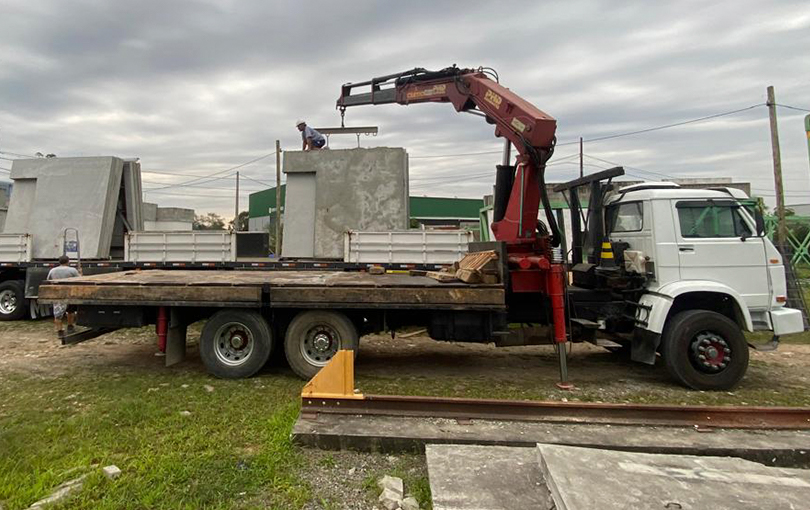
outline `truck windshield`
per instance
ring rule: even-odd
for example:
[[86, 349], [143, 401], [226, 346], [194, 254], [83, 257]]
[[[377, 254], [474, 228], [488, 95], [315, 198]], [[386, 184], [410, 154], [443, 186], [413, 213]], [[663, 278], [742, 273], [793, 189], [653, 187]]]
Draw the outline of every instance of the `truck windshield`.
[[643, 206], [642, 202], [629, 202], [610, 206], [607, 211], [608, 229], [608, 233], [629, 232], [634, 232], [641, 231], [643, 226]]

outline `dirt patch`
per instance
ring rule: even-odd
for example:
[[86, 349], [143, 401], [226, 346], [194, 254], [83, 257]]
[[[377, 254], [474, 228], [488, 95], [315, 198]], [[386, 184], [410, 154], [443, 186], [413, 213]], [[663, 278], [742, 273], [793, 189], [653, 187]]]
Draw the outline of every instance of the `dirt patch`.
[[[393, 339], [388, 335], [370, 335], [363, 338], [356, 364], [358, 385], [366, 385], [375, 391], [499, 398], [567, 398], [554, 388], [559, 376], [557, 356], [551, 346], [497, 348], [489, 344], [436, 342], [423, 335]], [[0, 344], [4, 348], [0, 357], [0, 373], [32, 375], [47, 378], [103, 367], [165, 370], [163, 358], [158, 355], [153, 327], [123, 329], [77, 345], [61, 346], [49, 321], [0, 322]], [[681, 401], [714, 403], [717, 399], [699, 397], [704, 392], [686, 392], [671, 381], [660, 361], [653, 366], [635, 363], [592, 344], [569, 344], [569, 375], [580, 391], [567, 395], [573, 400], [620, 401]], [[745, 391], [752, 393], [750, 399], [763, 405], [769, 401], [768, 393], [785, 395], [804, 391], [810, 382], [810, 344], [783, 344], [777, 352], [751, 352], [751, 363], [747, 376], [736, 391], [742, 391], [741, 401], [745, 402]], [[197, 351], [201, 322], [190, 327], [187, 360], [170, 370], [205, 373]], [[283, 365], [282, 353], [261, 375], [290, 372]], [[795, 405], [810, 405], [810, 395], [805, 400]], [[791, 404], [774, 397], [774, 403]]]

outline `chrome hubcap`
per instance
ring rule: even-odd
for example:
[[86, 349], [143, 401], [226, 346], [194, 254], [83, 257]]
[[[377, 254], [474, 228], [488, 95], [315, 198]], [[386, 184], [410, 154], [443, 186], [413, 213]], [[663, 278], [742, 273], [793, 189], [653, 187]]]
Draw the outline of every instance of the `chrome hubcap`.
[[8, 289], [0, 292], [0, 313], [7, 314], [11, 314], [16, 310], [17, 306], [17, 302], [16, 293], [13, 291]]
[[229, 366], [237, 366], [243, 364], [250, 358], [255, 344], [253, 334], [244, 324], [233, 322], [225, 324], [218, 329], [215, 335], [215, 354], [218, 360], [222, 363]]
[[334, 329], [327, 325], [322, 324], [314, 326], [307, 332], [301, 345], [301, 352], [306, 361], [310, 364], [317, 366], [324, 366], [336, 354], [340, 347], [340, 337]]

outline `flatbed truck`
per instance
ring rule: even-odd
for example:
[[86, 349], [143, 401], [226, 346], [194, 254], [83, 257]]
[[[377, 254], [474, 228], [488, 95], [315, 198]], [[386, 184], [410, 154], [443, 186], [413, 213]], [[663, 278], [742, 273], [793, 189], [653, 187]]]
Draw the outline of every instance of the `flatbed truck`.
[[[687, 190], [666, 182], [622, 188], [611, 181], [624, 173], [619, 167], [558, 186], [570, 198], [573, 242], [570, 258], [560, 250], [561, 233], [550, 208], [543, 175], [555, 143], [555, 120], [498, 83], [492, 71], [452, 68], [434, 72], [417, 69], [344, 86], [337, 107], [390, 103], [449, 102], [459, 111], [478, 113], [496, 126], [496, 135], [507, 138], [503, 165], [497, 165], [493, 230], [497, 241], [470, 245], [470, 252], [494, 251], [498, 261], [498, 284], [441, 283], [421, 275], [336, 272], [229, 272], [135, 271], [49, 282], [40, 288], [43, 302], [66, 301], [79, 306], [78, 322], [97, 331], [154, 324], [168, 364], [183, 358], [187, 325], [206, 318], [200, 341], [200, 354], [209, 372], [220, 377], [247, 377], [263, 367], [273, 350], [283, 348], [291, 368], [302, 378], [310, 378], [340, 350], [357, 351], [361, 334], [394, 330], [408, 325], [425, 326], [431, 339], [491, 343], [502, 346], [554, 343], [559, 357], [561, 385], [567, 385], [566, 342], [610, 338], [636, 361], [653, 365], [660, 356], [673, 379], [687, 387], [704, 390], [730, 389], [741, 381], [749, 365], [745, 331], [772, 331], [775, 337], [803, 331], [802, 311], [788, 307], [783, 258], [765, 235], [761, 211], [744, 208], [744, 196], [733, 190]], [[591, 189], [586, 215], [579, 203], [581, 187]], [[515, 165], [508, 164], [511, 145], [519, 150]], [[541, 203], [546, 222], [538, 220]]]

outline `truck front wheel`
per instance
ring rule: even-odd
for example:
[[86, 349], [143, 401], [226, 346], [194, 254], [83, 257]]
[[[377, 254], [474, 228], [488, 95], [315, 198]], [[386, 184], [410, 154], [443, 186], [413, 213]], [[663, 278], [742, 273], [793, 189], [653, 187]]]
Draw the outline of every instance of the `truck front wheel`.
[[285, 337], [285, 354], [291, 369], [300, 377], [304, 379], [310, 379], [324, 366], [328, 363], [338, 350], [352, 350], [356, 352], [359, 340], [357, 331], [353, 323], [344, 314], [328, 311], [308, 311], [297, 314], [287, 329]]
[[11, 280], [0, 283], [0, 321], [10, 321], [22, 319], [28, 310], [28, 304], [25, 299], [24, 286], [24, 282], [20, 280]]
[[726, 390], [734, 387], [741, 381], [747, 369], [749, 360], [748, 348], [744, 335], [737, 324], [725, 316], [715, 312], [702, 310], [692, 310], [679, 313], [666, 323], [662, 340], [662, 354], [669, 374], [679, 383], [696, 390]]
[[223, 310], [214, 314], [205, 324], [200, 337], [200, 355], [209, 373], [220, 378], [233, 379], [250, 377], [263, 367], [271, 354], [272, 346], [272, 335], [269, 325], [258, 312], [246, 310]]

